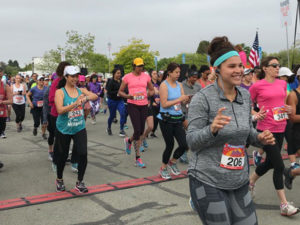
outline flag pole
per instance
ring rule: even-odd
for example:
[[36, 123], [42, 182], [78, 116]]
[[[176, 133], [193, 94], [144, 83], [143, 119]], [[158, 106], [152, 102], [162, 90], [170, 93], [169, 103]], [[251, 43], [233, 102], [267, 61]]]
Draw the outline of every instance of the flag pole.
[[289, 68], [290, 63], [288, 62], [290, 61], [289, 58], [289, 49], [288, 34], [288, 29], [287, 28], [288, 26], [286, 21], [285, 25], [286, 31], [286, 35], [287, 49], [287, 55], [288, 63], [287, 67]]
[[300, 13], [299, 4], [300, 0], [298, 0], [296, 14], [295, 26], [294, 37], [294, 41], [293, 46], [294, 44], [293, 48], [292, 61], [292, 68], [293, 70], [294, 63], [294, 59], [296, 44], [297, 28], [298, 20], [298, 16]]

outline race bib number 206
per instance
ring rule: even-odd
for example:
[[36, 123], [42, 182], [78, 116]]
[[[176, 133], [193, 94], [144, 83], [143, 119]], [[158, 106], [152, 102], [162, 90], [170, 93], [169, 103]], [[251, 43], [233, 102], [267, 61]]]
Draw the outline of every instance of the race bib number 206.
[[245, 147], [244, 145], [240, 145], [236, 146], [235, 145], [225, 144], [223, 150], [220, 166], [227, 169], [234, 170], [241, 170], [244, 168], [245, 160]]

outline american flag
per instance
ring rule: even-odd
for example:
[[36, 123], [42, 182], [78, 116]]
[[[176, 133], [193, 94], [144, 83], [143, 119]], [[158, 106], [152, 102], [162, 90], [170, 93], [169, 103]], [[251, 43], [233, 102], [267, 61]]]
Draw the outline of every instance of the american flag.
[[250, 63], [253, 68], [256, 66], [259, 66], [260, 62], [259, 64], [259, 45], [258, 36], [258, 32], [256, 32], [255, 40], [252, 47], [251, 52], [250, 50], [249, 61]]

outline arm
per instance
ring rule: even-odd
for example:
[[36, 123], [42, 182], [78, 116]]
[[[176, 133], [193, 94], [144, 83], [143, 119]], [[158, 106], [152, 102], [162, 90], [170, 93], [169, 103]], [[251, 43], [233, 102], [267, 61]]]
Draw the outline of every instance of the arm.
[[189, 107], [189, 114], [188, 112], [189, 121], [186, 139], [188, 144], [192, 151], [199, 151], [212, 145], [217, 139], [217, 134], [215, 137], [212, 133], [211, 128], [211, 124], [209, 121], [209, 107], [208, 102], [206, 98], [202, 93], [198, 92], [192, 99], [191, 103]]
[[97, 100], [98, 96], [92, 92], [91, 92], [84, 88], [80, 88], [80, 89], [85, 96], [85, 101], [89, 101], [90, 100], [92, 101]]
[[120, 96], [127, 99], [133, 99], [133, 96], [130, 95], [125, 93], [125, 91], [124, 91], [127, 85], [125, 82], [122, 82], [118, 92], [119, 96]]
[[155, 93], [153, 85], [151, 81], [151, 80], [147, 82], [148, 94], [148, 96], [153, 96]]
[[12, 96], [13, 98], [12, 94], [12, 91], [10, 87], [7, 85], [6, 86], [6, 95], [7, 99], [2, 101], [1, 104], [3, 104], [8, 105], [13, 103]]
[[63, 106], [64, 93], [63, 92], [61, 89], [58, 89], [55, 93], [55, 104], [57, 112], [60, 115], [66, 113], [79, 106], [81, 101], [82, 101], [82, 98], [78, 97], [77, 101], [73, 103], [72, 104], [67, 106]]
[[287, 104], [291, 106], [292, 108], [292, 112], [289, 116], [289, 117], [291, 121], [291, 122], [296, 123], [300, 123], [300, 115], [297, 115], [296, 112], [296, 107], [298, 103], [298, 100], [296, 95], [294, 91], [292, 92], [288, 95], [287, 102]]
[[26, 97], [28, 103], [31, 109], [32, 108], [34, 107], [32, 102], [30, 98], [30, 97], [32, 94], [31, 90], [27, 92]]

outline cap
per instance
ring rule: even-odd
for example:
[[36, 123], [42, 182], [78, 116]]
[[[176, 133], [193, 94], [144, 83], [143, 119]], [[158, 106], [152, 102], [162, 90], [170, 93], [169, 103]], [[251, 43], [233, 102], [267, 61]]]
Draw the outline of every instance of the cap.
[[136, 66], [140, 66], [144, 65], [144, 62], [142, 58], [135, 58], [133, 62], [134, 65]]
[[197, 76], [198, 76], [198, 72], [197, 71], [193, 71], [189, 73], [188, 76], [188, 77]]
[[76, 66], [66, 66], [64, 69], [64, 76], [69, 75], [75, 75], [79, 73], [80, 73], [80, 69]]
[[163, 75], [164, 71], [163, 72], [162, 70], [158, 72], [158, 75]]
[[44, 76], [40, 75], [37, 77], [38, 82], [40, 79], [44, 79]]
[[79, 80], [80, 82], [85, 81], [85, 76], [83, 75], [79, 75]]
[[85, 76], [86, 78], [91, 77], [91, 75], [87, 75]]
[[251, 69], [244, 69], [244, 75], [247, 75], [251, 73], [252, 72], [254, 71]]
[[[279, 70], [279, 76], [288, 76], [288, 77], [294, 74], [293, 73], [288, 67], [281, 67]], [[298, 75], [298, 71], [299, 71], [298, 69], [297, 73]]]
[[45, 80], [50, 80], [49, 77], [45, 77]]

